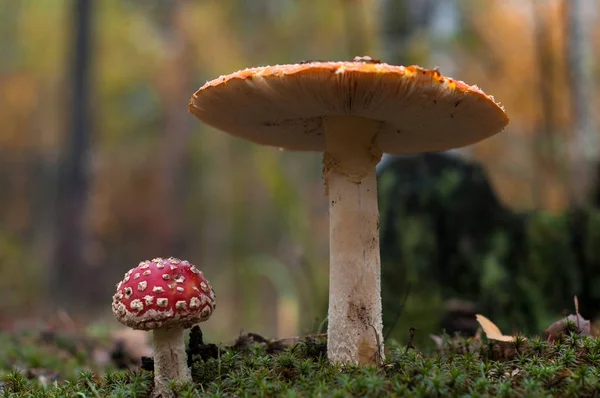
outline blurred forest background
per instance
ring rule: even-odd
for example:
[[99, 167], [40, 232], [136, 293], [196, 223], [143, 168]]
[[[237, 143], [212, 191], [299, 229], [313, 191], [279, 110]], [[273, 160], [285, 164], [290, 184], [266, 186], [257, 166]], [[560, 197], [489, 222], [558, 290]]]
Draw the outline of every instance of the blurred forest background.
[[[218, 295], [218, 309], [205, 326], [207, 334], [220, 341], [233, 339], [242, 329], [270, 336], [288, 336], [315, 330], [326, 315], [328, 291], [328, 216], [321, 176], [321, 154], [284, 152], [251, 144], [202, 125], [188, 113], [188, 99], [205, 81], [246, 67], [314, 59], [347, 60], [366, 54], [389, 63], [441, 68], [441, 73], [479, 86], [503, 104], [512, 121], [504, 132], [479, 144], [455, 151], [458, 156], [483, 163], [499, 200], [516, 212], [538, 210], [556, 215], [573, 206], [586, 206], [597, 177], [599, 108], [600, 1], [594, 0], [157, 0], [0, 0], [0, 322], [7, 324], [26, 317], [52, 318], [60, 308], [74, 317], [104, 317], [111, 323], [110, 302], [115, 283], [141, 260], [172, 256], [189, 260], [203, 270]], [[401, 318], [398, 327], [406, 330], [408, 321]]]

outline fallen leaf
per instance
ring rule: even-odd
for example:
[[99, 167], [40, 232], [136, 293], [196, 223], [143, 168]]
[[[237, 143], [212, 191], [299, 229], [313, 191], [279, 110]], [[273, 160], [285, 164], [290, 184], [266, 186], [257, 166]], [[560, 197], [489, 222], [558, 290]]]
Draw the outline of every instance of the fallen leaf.
[[553, 343], [559, 341], [568, 333], [567, 326], [567, 322], [572, 322], [575, 326], [575, 331], [580, 334], [586, 336], [591, 336], [591, 325], [590, 321], [585, 319], [579, 314], [575, 315], [572, 314], [567, 317], [559, 320], [555, 322], [546, 329], [545, 332], [548, 341]]
[[484, 316], [476, 313], [476, 318], [479, 324], [480, 324], [488, 339], [497, 341], [508, 342], [513, 342], [517, 339], [515, 336], [503, 335], [499, 328], [490, 320]]

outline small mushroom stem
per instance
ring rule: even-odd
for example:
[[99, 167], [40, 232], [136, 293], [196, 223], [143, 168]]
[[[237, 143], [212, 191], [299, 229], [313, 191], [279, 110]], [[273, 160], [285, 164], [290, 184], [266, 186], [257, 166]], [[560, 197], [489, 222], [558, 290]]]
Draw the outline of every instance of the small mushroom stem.
[[180, 327], [172, 327], [170, 328], [161, 328], [153, 330], [154, 366], [154, 377], [155, 385], [153, 397], [159, 397], [163, 398], [175, 396], [169, 387], [169, 382], [174, 381], [179, 383], [192, 382], [191, 372], [187, 364], [187, 358], [184, 341], [184, 328]]
[[323, 173], [329, 200], [330, 234], [330, 282], [328, 325], [328, 359], [334, 363], [375, 364], [383, 361], [382, 311], [380, 288], [379, 217], [377, 199], [376, 166], [383, 154], [374, 144], [381, 122], [353, 116], [330, 116], [325, 120], [326, 150], [323, 161]]

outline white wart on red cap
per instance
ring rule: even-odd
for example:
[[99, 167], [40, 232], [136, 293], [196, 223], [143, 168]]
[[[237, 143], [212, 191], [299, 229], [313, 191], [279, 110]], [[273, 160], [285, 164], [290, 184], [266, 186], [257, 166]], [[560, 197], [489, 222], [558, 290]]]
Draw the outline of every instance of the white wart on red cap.
[[171, 257], [167, 259], [159, 258], [142, 262], [136, 267], [128, 271], [121, 282], [117, 286], [117, 291], [113, 297], [112, 308], [115, 317], [122, 323], [134, 329], [149, 330], [178, 325], [186, 329], [194, 324], [208, 320], [216, 306], [216, 300], [214, 291], [202, 272], [188, 262]]
[[317, 62], [249, 68], [209, 81], [194, 94], [190, 102], [189, 111], [205, 123], [221, 130], [259, 144], [294, 150], [325, 151], [324, 117], [335, 115], [352, 115], [382, 122], [374, 143], [383, 153], [400, 154], [447, 150], [473, 144], [501, 131], [509, 121], [501, 106], [477, 87], [441, 75], [437, 69], [429, 70], [414, 66], [405, 67], [373, 62]]

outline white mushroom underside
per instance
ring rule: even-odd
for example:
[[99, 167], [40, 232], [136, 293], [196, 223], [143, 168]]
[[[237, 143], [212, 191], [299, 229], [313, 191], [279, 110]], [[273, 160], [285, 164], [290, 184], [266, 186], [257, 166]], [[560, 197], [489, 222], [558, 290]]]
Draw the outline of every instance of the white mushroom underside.
[[448, 79], [442, 83], [432, 80], [431, 74], [421, 76], [420, 72], [404, 77], [383, 73], [349, 72], [341, 69], [336, 72], [305, 72], [298, 76], [254, 76], [250, 78], [233, 78], [214, 87], [207, 87], [195, 95], [192, 101], [193, 113], [206, 123], [222, 130], [260, 144], [281, 147], [287, 149], [325, 151], [323, 117], [330, 115], [351, 115], [383, 121], [377, 137], [376, 145], [387, 153], [398, 154], [445, 150], [472, 144], [501, 131], [506, 123], [505, 116], [500, 108], [480, 92], [465, 92], [449, 87]]

